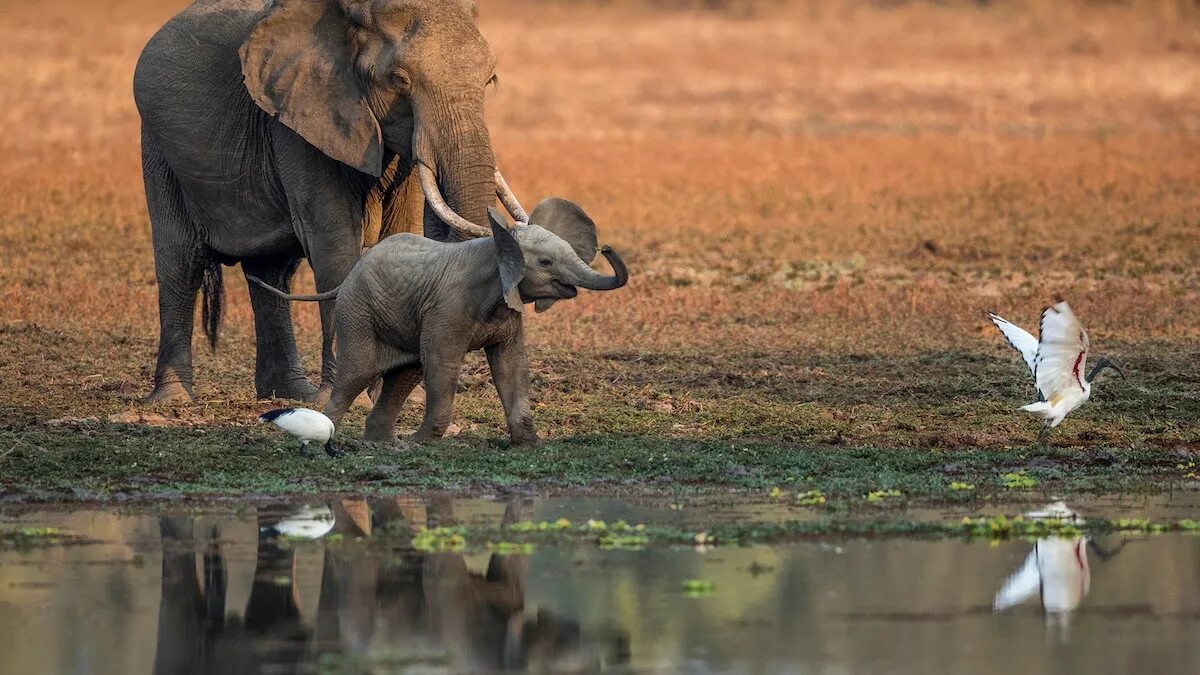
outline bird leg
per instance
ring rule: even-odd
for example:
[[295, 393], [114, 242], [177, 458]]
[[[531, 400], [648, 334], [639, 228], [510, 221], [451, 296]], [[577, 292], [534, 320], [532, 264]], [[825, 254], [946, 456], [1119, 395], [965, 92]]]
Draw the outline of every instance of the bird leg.
[[1050, 424], [1043, 424], [1037, 438], [1037, 443], [1041, 445], [1045, 445], [1045, 440], [1048, 435], [1051, 428]]

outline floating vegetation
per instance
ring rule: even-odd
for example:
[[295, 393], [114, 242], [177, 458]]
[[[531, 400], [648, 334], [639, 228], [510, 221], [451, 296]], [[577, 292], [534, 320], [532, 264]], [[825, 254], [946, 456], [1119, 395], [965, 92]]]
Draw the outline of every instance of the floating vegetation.
[[565, 518], [561, 518], [556, 521], [551, 522], [545, 521], [540, 522], [522, 521], [508, 525], [507, 530], [514, 532], [535, 532], [558, 531], [569, 529], [572, 525], [571, 521]]
[[948, 489], [955, 492], [972, 491], [975, 489], [975, 485], [959, 481], [954, 481], [949, 484]]
[[648, 537], [642, 534], [621, 534], [611, 533], [600, 537], [598, 541], [599, 546], [604, 549], [617, 549], [634, 550], [644, 548], [650, 541]]
[[869, 492], [864, 498], [869, 503], [876, 504], [889, 499], [897, 499], [902, 497], [902, 493], [898, 490], [892, 489], [887, 490], [878, 490]]
[[[410, 548], [423, 552], [485, 550], [501, 554], [530, 555], [540, 547], [593, 546], [608, 550], [637, 550], [652, 546], [689, 546], [700, 550], [717, 545], [734, 546], [835, 537], [918, 537], [1004, 540], [1090, 536], [1112, 532], [1155, 534], [1176, 532], [1200, 535], [1200, 522], [1191, 518], [1170, 522], [1157, 522], [1139, 518], [1124, 518], [1116, 520], [1072, 518], [1038, 518], [998, 515], [990, 517], [965, 517], [958, 521], [929, 522], [886, 519], [832, 519], [800, 521], [716, 524], [704, 529], [690, 530], [667, 526], [632, 525], [622, 520], [609, 524], [594, 519], [577, 526], [566, 520], [516, 523], [500, 528], [459, 526], [422, 529], [411, 535]], [[879, 500], [895, 499], [897, 495], [886, 492]], [[387, 542], [383, 535], [372, 538], [378, 542]]]
[[815, 506], [825, 504], [827, 500], [821, 490], [810, 490], [803, 493], [797, 494], [795, 500], [795, 505], [806, 506]]
[[422, 528], [413, 535], [411, 545], [415, 550], [425, 552], [460, 551], [466, 546], [466, 537], [468, 533], [468, 528], [462, 526], [450, 527]]
[[11, 530], [0, 531], [0, 548], [11, 546], [18, 549], [23, 549], [54, 544], [68, 538], [61, 530], [51, 527], [23, 527]]
[[682, 582], [682, 586], [683, 594], [688, 597], [707, 597], [714, 594], [716, 587], [713, 581], [705, 579], [687, 579]]
[[485, 546], [488, 550], [500, 555], [529, 555], [533, 554], [536, 548], [535, 544], [528, 542], [513, 542], [503, 541], [495, 543], [489, 541]]
[[1005, 489], [1014, 490], [1028, 490], [1036, 487], [1038, 483], [1036, 479], [1028, 475], [1024, 469], [1019, 471], [1006, 473], [1001, 476], [1001, 484]]
[[1196, 470], [1196, 462], [1191, 460], [1190, 460], [1185, 463], [1180, 463], [1176, 465], [1176, 468], [1184, 472], [1182, 477], [1190, 479], [1196, 479], [1199, 477]]

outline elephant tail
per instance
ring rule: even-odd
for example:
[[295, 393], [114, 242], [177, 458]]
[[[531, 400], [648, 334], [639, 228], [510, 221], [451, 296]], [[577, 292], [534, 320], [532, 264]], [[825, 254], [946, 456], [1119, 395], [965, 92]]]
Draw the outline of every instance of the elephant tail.
[[328, 291], [320, 293], [308, 295], [297, 295], [289, 294], [274, 287], [262, 280], [250, 274], [245, 274], [247, 280], [263, 288], [272, 294], [283, 299], [294, 301], [323, 301], [336, 298], [340, 289], [340, 285]]
[[218, 333], [223, 314], [224, 296], [223, 273], [220, 261], [210, 258], [204, 269], [201, 283], [202, 301], [202, 326], [211, 348], [215, 352], [218, 342]]

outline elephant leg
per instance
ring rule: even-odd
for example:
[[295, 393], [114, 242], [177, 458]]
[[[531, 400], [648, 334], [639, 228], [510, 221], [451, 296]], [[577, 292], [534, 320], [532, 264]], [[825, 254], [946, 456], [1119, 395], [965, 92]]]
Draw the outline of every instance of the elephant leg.
[[[256, 357], [255, 380], [256, 394], [260, 399], [274, 397], [302, 400], [312, 400], [318, 391], [309, 381], [301, 364], [295, 341], [289, 302], [271, 294], [256, 284], [248, 283], [250, 299], [254, 315], [256, 342]], [[241, 263], [245, 273], [259, 278], [277, 288], [287, 290], [300, 260], [286, 257], [246, 259]]]
[[[337, 287], [342, 283], [359, 258], [361, 251], [361, 231], [351, 227], [322, 230], [319, 223], [334, 220], [331, 214], [327, 219], [309, 216], [301, 226], [306, 233], [308, 260], [313, 271], [317, 292], [324, 292]], [[331, 393], [336, 377], [337, 367], [334, 349], [334, 327], [336, 299], [319, 302], [319, 309], [322, 331], [322, 361], [320, 389], [312, 400], [318, 405], [327, 400]]]
[[444, 341], [435, 345], [428, 342], [422, 346], [422, 356], [421, 360], [426, 392], [426, 407], [423, 423], [413, 436], [413, 440], [420, 441], [442, 437], [452, 420], [453, 401], [462, 364], [467, 350], [464, 345]]
[[485, 350], [496, 388], [504, 409], [511, 442], [516, 445], [528, 445], [538, 443], [538, 438], [533, 423], [529, 395], [530, 377], [523, 339], [519, 335], [508, 341], [488, 346]]
[[[344, 354], [331, 388], [331, 396], [324, 408], [324, 414], [338, 427], [342, 418], [358, 396], [380, 376], [380, 370], [377, 356], [378, 346], [372, 338], [355, 341], [347, 341], [342, 344]], [[343, 334], [355, 335], [361, 333], [353, 332], [347, 333], [343, 331]]]
[[[273, 128], [273, 147], [296, 235], [300, 240], [313, 272], [317, 291], [324, 292], [339, 286], [360, 257], [363, 240], [363, 226], [368, 197], [375, 180], [346, 170], [344, 165], [333, 162], [285, 126], [278, 125]], [[320, 302], [322, 333], [321, 387], [313, 402], [318, 405], [327, 400], [335, 380], [336, 364], [334, 349], [334, 311], [336, 300]]]
[[422, 377], [421, 366], [407, 366], [393, 369], [384, 375], [381, 393], [375, 401], [371, 412], [367, 419], [363, 438], [367, 441], [391, 443], [395, 441], [395, 423], [405, 401]]
[[193, 373], [192, 360], [192, 342], [196, 299], [210, 252], [197, 235], [194, 225], [189, 219], [179, 186], [170, 168], [152, 141], [143, 134], [143, 171], [148, 210], [150, 218], [158, 289], [160, 336], [154, 379], [154, 388], [146, 401], [152, 403], [192, 400]]

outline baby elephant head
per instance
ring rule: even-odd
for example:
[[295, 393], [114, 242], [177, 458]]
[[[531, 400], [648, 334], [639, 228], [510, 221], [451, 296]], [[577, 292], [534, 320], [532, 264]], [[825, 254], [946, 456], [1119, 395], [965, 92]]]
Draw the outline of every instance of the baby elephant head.
[[577, 204], [564, 199], [548, 198], [539, 203], [530, 216], [529, 224], [521, 224], [509, 230], [506, 218], [493, 207], [488, 210], [497, 249], [502, 288], [506, 302], [510, 308], [520, 312], [523, 303], [533, 302], [537, 312], [545, 311], [557, 300], [575, 298], [578, 288], [593, 290], [613, 290], [624, 286], [628, 279], [627, 269], [617, 253], [607, 246], [600, 250], [614, 270], [614, 275], [610, 276], [597, 272], [590, 267], [598, 249], [595, 224]]

